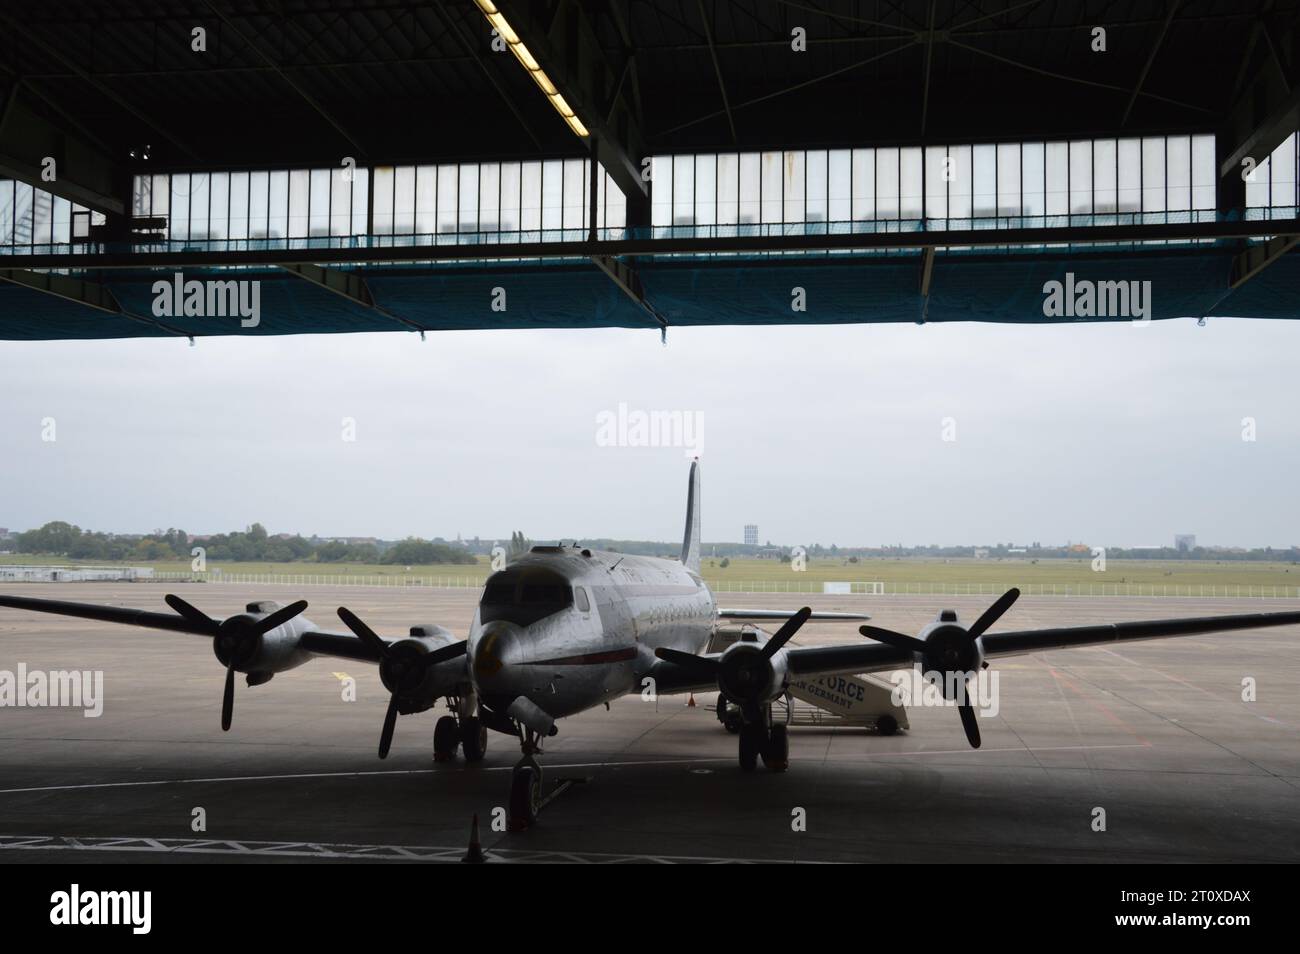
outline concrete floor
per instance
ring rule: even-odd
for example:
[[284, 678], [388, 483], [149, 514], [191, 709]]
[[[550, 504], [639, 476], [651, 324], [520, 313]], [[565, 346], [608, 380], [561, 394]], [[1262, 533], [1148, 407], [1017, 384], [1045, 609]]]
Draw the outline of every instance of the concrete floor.
[[[103, 669], [106, 707], [97, 720], [70, 709], [0, 708], [0, 860], [7, 862], [95, 861], [456, 860], [463, 851], [472, 815], [481, 815], [484, 845], [497, 860], [1050, 861], [1299, 861], [1300, 815], [1295, 809], [1300, 762], [1300, 626], [1042, 654], [1001, 662], [1001, 713], [981, 720], [984, 748], [969, 750], [954, 711], [911, 708], [912, 731], [887, 739], [851, 729], [794, 728], [788, 774], [740, 773], [735, 742], [714, 720], [711, 693], [690, 709], [681, 697], [631, 698], [562, 722], [544, 757], [548, 787], [563, 776], [589, 780], [556, 798], [533, 831], [512, 835], [489, 830], [492, 810], [505, 805], [517, 743], [493, 733], [482, 765], [431, 763], [433, 712], [399, 719], [392, 755], [383, 763], [374, 756], [387, 698], [373, 666], [321, 659], [254, 689], [238, 682], [232, 732], [218, 728], [223, 673], [205, 639], [0, 608], [0, 670]], [[300, 595], [283, 587], [171, 586], [216, 617], [234, 612], [249, 598], [309, 599], [308, 616], [325, 628], [341, 629], [333, 609], [346, 604], [383, 634], [400, 634], [413, 622], [439, 622], [463, 634], [478, 592], [308, 587]], [[1023, 598], [1000, 625], [1013, 628], [1291, 608], [1277, 602], [1108, 598]], [[726, 593], [723, 605], [862, 610], [886, 627], [914, 632], [946, 604], [972, 622], [991, 598], [750, 596]], [[150, 584], [7, 585], [3, 592], [164, 610], [162, 586]], [[808, 624], [799, 642], [858, 641], [854, 626]], [[337, 672], [356, 676], [359, 699], [342, 702]], [[1246, 675], [1258, 682], [1258, 702], [1239, 700]], [[191, 832], [192, 811], [206, 810], [207, 832]], [[1093, 808], [1105, 808], [1107, 831], [1092, 831]], [[792, 832], [792, 812], [806, 811], [807, 831]]]

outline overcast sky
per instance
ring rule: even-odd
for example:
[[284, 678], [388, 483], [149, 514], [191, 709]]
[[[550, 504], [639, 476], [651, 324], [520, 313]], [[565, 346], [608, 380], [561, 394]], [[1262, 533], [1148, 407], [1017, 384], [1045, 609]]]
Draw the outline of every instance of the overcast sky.
[[[1016, 326], [981, 324], [672, 329], [665, 349], [654, 331], [522, 331], [367, 335], [202, 338], [193, 349], [182, 339], [0, 344], [0, 526], [23, 530], [59, 518], [93, 529], [132, 533], [173, 526], [197, 533], [227, 531], [259, 520], [273, 532], [331, 535], [507, 537], [517, 527], [534, 539], [595, 537], [680, 539], [688, 455], [683, 447], [606, 446], [597, 435], [601, 412], [685, 411], [701, 426], [704, 539], [741, 540], [743, 523], [757, 522], [762, 541], [851, 545], [1070, 541], [1109, 546], [1171, 544], [1174, 533], [1196, 533], [1199, 543], [1285, 546], [1297, 542], [1300, 507], [1300, 322], [1225, 320], [1128, 325]], [[1241, 439], [1246, 417], [1256, 420], [1257, 440]], [[41, 440], [45, 418], [54, 418], [56, 441]], [[344, 417], [355, 420], [355, 441], [344, 440]]]

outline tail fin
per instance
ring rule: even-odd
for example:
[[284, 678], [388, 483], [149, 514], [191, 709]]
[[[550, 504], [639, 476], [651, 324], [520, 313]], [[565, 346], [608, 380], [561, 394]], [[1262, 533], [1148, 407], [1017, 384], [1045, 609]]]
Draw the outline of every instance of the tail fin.
[[688, 481], [688, 496], [685, 529], [680, 561], [690, 570], [698, 572], [700, 568], [700, 486], [699, 463], [696, 459], [691, 465]]

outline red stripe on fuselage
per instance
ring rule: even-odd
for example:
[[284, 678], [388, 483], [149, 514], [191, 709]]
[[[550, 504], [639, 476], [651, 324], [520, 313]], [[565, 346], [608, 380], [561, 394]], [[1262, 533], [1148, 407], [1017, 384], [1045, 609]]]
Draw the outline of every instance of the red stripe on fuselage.
[[594, 665], [632, 660], [636, 657], [636, 650], [634, 646], [623, 649], [537, 661], [530, 663], [532, 665], [554, 666], [577, 665]]

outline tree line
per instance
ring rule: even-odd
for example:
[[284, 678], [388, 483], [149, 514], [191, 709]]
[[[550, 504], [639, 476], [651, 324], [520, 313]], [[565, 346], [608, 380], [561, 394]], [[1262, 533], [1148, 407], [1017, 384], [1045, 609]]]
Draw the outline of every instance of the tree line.
[[259, 522], [242, 531], [212, 535], [193, 544], [185, 531], [171, 527], [136, 539], [86, 530], [62, 521], [53, 521], [41, 527], [18, 534], [14, 545], [15, 553], [58, 556], [76, 560], [162, 562], [191, 560], [193, 546], [202, 546], [210, 561], [356, 563], [417, 565], [440, 564], [474, 564], [476, 557], [462, 546], [412, 537], [387, 545], [310, 540], [299, 535], [271, 537]]

